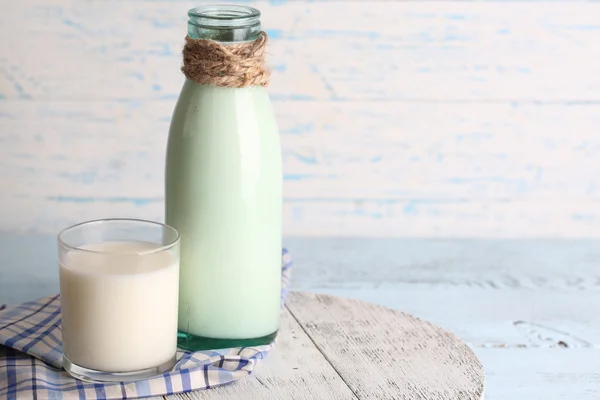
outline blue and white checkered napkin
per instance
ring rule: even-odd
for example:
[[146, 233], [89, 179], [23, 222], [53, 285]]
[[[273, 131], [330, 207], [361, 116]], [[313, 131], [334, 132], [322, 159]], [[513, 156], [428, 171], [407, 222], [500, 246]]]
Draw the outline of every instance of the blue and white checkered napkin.
[[[58, 295], [0, 310], [0, 399], [77, 399], [81, 400], [100, 399], [127, 399], [174, 394], [209, 388], [226, 384], [237, 380], [251, 373], [255, 365], [272, 349], [273, 343], [265, 346], [194, 352], [178, 352], [179, 360], [174, 370], [153, 378], [136, 382], [99, 384], [87, 383], [74, 379], [62, 369], [60, 317], [60, 305]], [[288, 290], [291, 274], [291, 258], [285, 248], [282, 253], [282, 306]]]

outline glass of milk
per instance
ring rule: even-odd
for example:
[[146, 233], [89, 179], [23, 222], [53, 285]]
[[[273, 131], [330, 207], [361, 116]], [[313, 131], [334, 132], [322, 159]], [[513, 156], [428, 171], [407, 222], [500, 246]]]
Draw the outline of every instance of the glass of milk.
[[73, 376], [81, 380], [106, 382], [139, 380], [163, 373], [173, 368], [176, 363], [179, 272], [179, 233], [173, 228], [162, 223], [132, 219], [106, 219], [86, 222], [64, 229], [58, 236], [62, 330], [63, 366]]

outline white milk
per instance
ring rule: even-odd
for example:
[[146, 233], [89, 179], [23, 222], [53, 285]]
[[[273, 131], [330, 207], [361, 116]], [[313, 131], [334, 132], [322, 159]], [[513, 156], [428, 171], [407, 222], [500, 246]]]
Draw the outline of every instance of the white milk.
[[113, 254], [73, 251], [66, 254], [60, 266], [60, 281], [62, 316], [63, 350], [64, 356], [73, 363], [86, 368], [109, 372], [135, 371], [160, 365], [173, 358], [176, 351], [179, 265], [177, 257], [167, 250], [142, 256], [134, 254], [151, 251], [159, 245], [145, 242], [123, 241], [91, 244], [81, 248]]
[[186, 79], [173, 116], [168, 142], [166, 176], [166, 222], [181, 234], [181, 267], [179, 328], [184, 332], [200, 337], [224, 339], [245, 339], [262, 337], [276, 332], [279, 326], [281, 286], [282, 204], [282, 180], [281, 151], [277, 127], [268, 94], [263, 87], [239, 89], [203, 86]]

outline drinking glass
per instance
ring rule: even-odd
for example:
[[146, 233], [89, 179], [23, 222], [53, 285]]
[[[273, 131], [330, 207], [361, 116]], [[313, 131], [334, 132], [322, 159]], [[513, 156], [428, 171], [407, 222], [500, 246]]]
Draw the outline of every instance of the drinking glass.
[[179, 234], [174, 228], [157, 222], [117, 218], [85, 222], [64, 229], [58, 236], [62, 333], [63, 365], [66, 371], [76, 378], [88, 381], [128, 381], [137, 380], [160, 374], [173, 368], [176, 361], [179, 273]]

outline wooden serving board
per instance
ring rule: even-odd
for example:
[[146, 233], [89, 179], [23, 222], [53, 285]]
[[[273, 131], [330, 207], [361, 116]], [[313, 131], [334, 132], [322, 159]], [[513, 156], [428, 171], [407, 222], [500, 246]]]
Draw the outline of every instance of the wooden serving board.
[[484, 391], [484, 375], [482, 365], [471, 349], [454, 335], [430, 323], [422, 321], [407, 314], [364, 302], [325, 295], [291, 292], [288, 299], [276, 348], [258, 367], [254, 376], [220, 388], [167, 397], [169, 399], [253, 399], [365, 399], [416, 400], [482, 400]]

